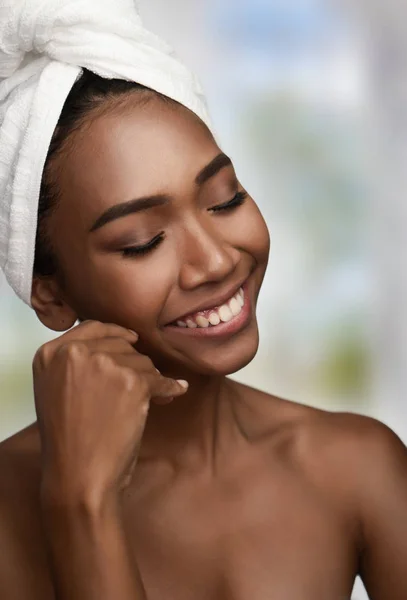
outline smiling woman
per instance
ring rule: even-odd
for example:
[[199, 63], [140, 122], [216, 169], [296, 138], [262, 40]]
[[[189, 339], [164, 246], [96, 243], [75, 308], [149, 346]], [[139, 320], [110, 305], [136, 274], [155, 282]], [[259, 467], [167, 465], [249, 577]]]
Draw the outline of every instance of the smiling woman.
[[[0, 444], [0, 588], [5, 599], [163, 600], [216, 599], [342, 600], [349, 598], [356, 575], [360, 572], [373, 600], [405, 600], [407, 593], [406, 565], [407, 513], [407, 450], [394, 433], [375, 419], [344, 413], [331, 413], [277, 398], [227, 378], [254, 359], [260, 339], [255, 307], [269, 259], [270, 239], [266, 224], [254, 200], [240, 183], [230, 158], [222, 152], [206, 121], [200, 94], [172, 62], [173, 76], [167, 86], [149, 81], [159, 58], [146, 59], [137, 75], [125, 76], [118, 66], [112, 77], [110, 50], [114, 45], [126, 63], [129, 47], [121, 47], [126, 34], [134, 47], [165, 53], [168, 49], [140, 28], [128, 1], [104, 0], [97, 9], [108, 10], [104, 23], [90, 0], [60, 1], [58, 23], [52, 31], [54, 46], [41, 38], [56, 6], [31, 0], [5, 13], [6, 29], [0, 29], [0, 73], [4, 73], [1, 143], [4, 170], [0, 172], [2, 190], [1, 258], [8, 280], [45, 326], [63, 334], [38, 349], [33, 361], [34, 395], [38, 421]], [[29, 68], [51, 66], [66, 85], [62, 106], [48, 107], [56, 119], [48, 140], [39, 127], [42, 103], [29, 104], [34, 117], [26, 124], [19, 104], [28, 86], [16, 48], [26, 49], [27, 33], [8, 46], [10, 33], [20, 34], [35, 31], [37, 62]], [[88, 45], [76, 41], [69, 53], [63, 45], [78, 22], [69, 9], [81, 7], [83, 22], [76, 33], [94, 41], [94, 30], [122, 35], [95, 45], [108, 72], [87, 68], [88, 60], [74, 54]], [[74, 55], [81, 70], [65, 80], [65, 68]], [[55, 82], [41, 74], [37, 84], [46, 90]], [[26, 145], [36, 126], [40, 145]], [[17, 114], [20, 118], [21, 137], [15, 136]], [[57, 46], [67, 62], [52, 54]], [[26, 217], [35, 206], [34, 223]], [[165, 62], [162, 76], [164, 81], [169, 65]]]
[[[154, 359], [156, 366], [169, 373], [177, 373], [180, 360], [195, 371], [228, 373], [238, 370], [253, 358], [258, 344], [257, 328], [251, 314], [245, 309], [239, 319], [225, 306], [244, 284], [248, 286], [246, 308], [250, 306], [250, 296], [256, 299], [267, 266], [269, 243], [267, 227], [256, 205], [239, 183], [229, 157], [222, 153], [207, 127], [188, 109], [152, 91], [135, 84], [104, 80], [86, 70], [73, 87], [63, 109], [45, 166], [40, 202], [32, 304], [42, 322], [53, 330], [65, 330], [73, 326], [77, 319], [116, 323], [139, 332], [138, 349]], [[222, 335], [223, 346], [198, 347], [195, 337], [185, 337], [186, 332], [167, 326], [189, 314], [188, 323], [195, 314], [193, 325], [214, 339]], [[220, 322], [209, 327], [209, 319], [202, 320], [203, 311], [220, 308]], [[238, 323], [241, 329], [239, 345], [230, 337]]]

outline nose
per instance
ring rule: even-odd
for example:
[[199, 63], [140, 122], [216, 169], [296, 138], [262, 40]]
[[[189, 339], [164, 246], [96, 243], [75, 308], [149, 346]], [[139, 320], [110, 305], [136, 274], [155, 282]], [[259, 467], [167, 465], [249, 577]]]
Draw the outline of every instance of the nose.
[[213, 283], [222, 281], [234, 272], [240, 260], [240, 251], [229, 243], [215, 231], [197, 222], [184, 229], [183, 236], [184, 240], [181, 257], [181, 267], [179, 273], [179, 286], [184, 290], [191, 290], [206, 283]]

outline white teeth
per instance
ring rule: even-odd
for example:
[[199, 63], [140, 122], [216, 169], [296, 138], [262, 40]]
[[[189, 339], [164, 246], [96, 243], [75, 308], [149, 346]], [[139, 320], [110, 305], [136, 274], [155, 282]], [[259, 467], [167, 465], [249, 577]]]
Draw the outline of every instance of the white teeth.
[[221, 321], [219, 315], [215, 312], [214, 312], [210, 314], [209, 319], [210, 324], [214, 326], [218, 325]]
[[243, 288], [240, 288], [237, 297], [237, 299], [241, 307], [242, 305], [243, 307], [245, 298], [244, 297], [244, 293]]
[[235, 297], [229, 302], [229, 306], [233, 316], [237, 316], [241, 311], [241, 307], [238, 302], [236, 298]]
[[197, 325], [201, 328], [205, 328], [209, 327], [209, 320], [202, 316], [198, 316], [197, 318], [196, 316], [196, 321]]
[[185, 321], [179, 320], [177, 322], [177, 326], [185, 328], [207, 328], [211, 325], [214, 326], [219, 325], [220, 322], [228, 322], [240, 313], [244, 304], [244, 293], [243, 288], [240, 288], [238, 292], [232, 298], [228, 303], [221, 306], [210, 314], [208, 319], [201, 315], [197, 316], [195, 319], [190, 318]]
[[218, 309], [218, 313], [220, 318], [222, 322], [229, 322], [233, 317], [232, 311], [230, 309], [227, 305], [223, 305]]

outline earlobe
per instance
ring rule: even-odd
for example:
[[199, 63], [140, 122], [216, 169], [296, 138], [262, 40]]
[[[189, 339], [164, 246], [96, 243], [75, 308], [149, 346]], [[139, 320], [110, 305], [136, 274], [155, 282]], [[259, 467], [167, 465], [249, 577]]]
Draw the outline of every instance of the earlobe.
[[52, 277], [34, 277], [32, 287], [31, 304], [41, 322], [47, 327], [55, 331], [65, 331], [73, 327], [78, 318], [75, 312], [66, 302], [63, 298], [58, 283]]

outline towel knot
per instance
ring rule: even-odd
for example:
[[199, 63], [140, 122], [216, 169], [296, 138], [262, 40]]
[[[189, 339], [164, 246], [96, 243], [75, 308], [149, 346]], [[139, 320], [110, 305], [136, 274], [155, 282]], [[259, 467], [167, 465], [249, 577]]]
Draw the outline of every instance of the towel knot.
[[22, 62], [26, 53], [32, 52], [38, 54], [46, 53], [47, 45], [52, 38], [55, 21], [60, 4], [60, 0], [0, 0], [0, 77], [8, 77], [16, 71]]
[[[28, 52], [44, 53], [47, 44], [52, 36], [53, 23], [51, 7], [53, 3], [46, 0], [39, 1], [35, 11], [29, 8], [30, 3], [29, 0], [23, 0], [18, 26], [16, 29], [21, 53]], [[43, 12], [41, 8], [47, 8]]]
[[[75, 64], [75, 45], [87, 44], [92, 30], [102, 33], [107, 31], [149, 43], [154, 36], [143, 29], [140, 17], [137, 11], [137, 1], [132, 0], [93, 0], [0, 0], [0, 77], [10, 77], [20, 66], [26, 54], [31, 53], [45, 55], [52, 59], [60, 60]], [[158, 46], [165, 52], [166, 46], [158, 42]]]

